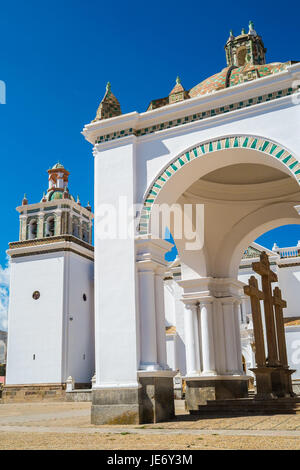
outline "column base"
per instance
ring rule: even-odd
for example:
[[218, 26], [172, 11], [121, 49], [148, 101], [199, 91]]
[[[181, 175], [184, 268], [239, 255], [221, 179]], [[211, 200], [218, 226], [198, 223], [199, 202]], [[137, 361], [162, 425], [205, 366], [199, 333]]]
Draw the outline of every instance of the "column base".
[[239, 398], [244, 398], [248, 397], [248, 385], [249, 377], [244, 375], [231, 376], [221, 375], [211, 376], [185, 377], [186, 385], [185, 399], [186, 403], [186, 409], [191, 412], [199, 410], [199, 406], [206, 405], [208, 400], [219, 400]]
[[249, 369], [255, 374], [256, 382], [256, 391], [255, 398], [262, 400], [266, 399], [265, 400], [277, 398], [274, 393], [272, 379], [272, 375], [275, 369], [270, 367], [262, 367], [253, 368]]
[[294, 397], [295, 395], [292, 388], [292, 382], [291, 375], [296, 371], [291, 369], [287, 367], [281, 367], [279, 368], [273, 372], [272, 377], [272, 382], [274, 393], [275, 393], [277, 397]]
[[278, 367], [260, 367], [249, 369], [254, 372], [256, 377], [256, 385], [257, 391], [256, 398], [263, 399], [291, 397], [295, 397], [292, 387], [291, 376], [295, 371], [288, 368]]
[[91, 424], [139, 424], [141, 420], [141, 408], [140, 404], [142, 400], [142, 386], [127, 388], [123, 387], [117, 388], [92, 388]]
[[137, 424], [156, 423], [166, 421], [172, 419], [175, 415], [174, 401], [173, 378], [176, 372], [156, 371], [158, 372], [138, 371], [139, 387], [125, 388], [94, 388], [92, 392], [91, 424]]

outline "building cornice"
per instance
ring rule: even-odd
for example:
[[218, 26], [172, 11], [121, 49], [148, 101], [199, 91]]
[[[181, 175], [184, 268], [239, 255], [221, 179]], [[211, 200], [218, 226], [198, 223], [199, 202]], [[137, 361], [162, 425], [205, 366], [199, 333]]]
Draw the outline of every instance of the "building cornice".
[[68, 209], [74, 209], [84, 215], [90, 219], [94, 219], [94, 214], [84, 207], [73, 201], [69, 199], [57, 199], [52, 201], [33, 203], [35, 204], [28, 204], [19, 206], [15, 209], [22, 215], [28, 213], [33, 210], [39, 210], [42, 214], [45, 209], [53, 208], [53, 210], [67, 209], [61, 206], [68, 206]]
[[71, 251], [91, 260], [94, 260], [94, 247], [91, 245], [71, 235], [63, 235], [61, 236], [51, 237], [40, 239], [29, 240], [13, 242], [9, 244], [9, 250], [7, 250], [7, 254], [13, 259], [14, 258], [26, 256], [30, 256], [48, 253], [54, 253], [64, 251]]
[[[291, 94], [298, 90], [299, 85], [294, 86], [294, 82], [300, 79], [300, 64], [293, 64], [284, 71], [264, 77], [227, 88], [205, 95], [198, 96], [194, 98], [141, 113], [135, 112], [89, 124], [84, 127], [82, 133], [89, 142], [93, 144], [119, 139], [133, 134], [138, 137], [159, 132], [172, 127], [176, 127], [196, 121], [216, 118], [218, 109], [218, 115], [230, 113], [238, 109], [248, 108], [252, 106], [261, 106], [265, 102], [270, 107], [270, 102]], [[220, 108], [225, 108], [220, 113]], [[200, 113], [206, 116], [196, 115]]]

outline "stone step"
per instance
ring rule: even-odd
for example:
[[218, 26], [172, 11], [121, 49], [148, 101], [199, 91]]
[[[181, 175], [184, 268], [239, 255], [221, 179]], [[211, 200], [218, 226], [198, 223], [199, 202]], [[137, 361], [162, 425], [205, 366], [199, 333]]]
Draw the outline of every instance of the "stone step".
[[300, 398], [285, 398], [265, 400], [259, 400], [251, 398], [244, 398], [246, 399], [226, 400], [219, 400], [207, 401], [207, 405], [201, 405], [198, 410], [193, 410], [191, 414], [212, 415], [237, 415], [258, 414], [285, 414], [300, 413]]
[[273, 406], [281, 407], [300, 406], [300, 400], [296, 398], [296, 399], [285, 398], [273, 399], [261, 400], [253, 398], [241, 398], [239, 399], [235, 399], [213, 400], [208, 400], [206, 406], [214, 406], [216, 405], [220, 406], [233, 407], [255, 406], [254, 407], [260, 406], [264, 406], [275, 407]]

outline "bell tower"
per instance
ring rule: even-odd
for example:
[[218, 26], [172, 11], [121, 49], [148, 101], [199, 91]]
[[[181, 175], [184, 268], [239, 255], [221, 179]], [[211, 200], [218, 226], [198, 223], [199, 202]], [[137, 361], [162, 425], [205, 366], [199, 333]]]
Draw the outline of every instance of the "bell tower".
[[261, 65], [266, 63], [265, 56], [266, 51], [261, 37], [257, 33], [254, 28], [254, 24], [250, 20], [248, 34], [243, 27], [240, 35], [234, 37], [232, 30], [230, 31], [230, 35], [225, 46], [227, 66], [233, 66], [237, 67], [244, 66], [248, 64], [255, 65]]
[[32, 394], [49, 393], [49, 387], [53, 395], [63, 393], [67, 378], [71, 375], [75, 383], [88, 384], [94, 374], [94, 345], [93, 268], [92, 224], [93, 218], [90, 205], [82, 206], [78, 196], [76, 200], [68, 190], [69, 172], [58, 162], [48, 172], [48, 187], [40, 202], [29, 204], [26, 194], [18, 208], [20, 222], [19, 241], [10, 243], [8, 253], [11, 260], [10, 297], [8, 324], [7, 378], [3, 399], [8, 401], [16, 392], [21, 397], [30, 388]]

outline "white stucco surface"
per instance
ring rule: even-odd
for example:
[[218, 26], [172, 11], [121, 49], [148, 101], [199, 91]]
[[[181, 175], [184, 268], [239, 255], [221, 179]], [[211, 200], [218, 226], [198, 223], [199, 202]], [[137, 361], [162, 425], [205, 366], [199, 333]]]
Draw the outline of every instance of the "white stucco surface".
[[[76, 382], [89, 382], [94, 372], [93, 310], [93, 262], [74, 253], [60, 252], [15, 258], [11, 259], [10, 300], [8, 320], [8, 340], [7, 371], [6, 384], [11, 385], [18, 384], [59, 383], [64, 382], [70, 374]], [[35, 291], [40, 292], [40, 296], [36, 301], [32, 296]], [[87, 302], [83, 301], [82, 294], [87, 294]]]

